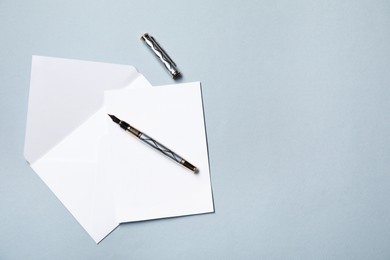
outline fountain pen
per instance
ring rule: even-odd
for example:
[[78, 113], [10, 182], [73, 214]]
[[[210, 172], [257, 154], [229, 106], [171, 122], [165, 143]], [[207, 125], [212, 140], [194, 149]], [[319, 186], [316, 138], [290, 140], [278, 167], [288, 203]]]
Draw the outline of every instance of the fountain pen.
[[195, 173], [198, 173], [199, 171], [196, 167], [183, 158], [152, 138], [133, 127], [124, 121], [120, 120], [116, 116], [108, 114], [113, 121], [114, 122], [118, 124], [121, 128], [130, 133], [134, 135], [146, 144], [152, 147], [166, 156], [190, 170]]

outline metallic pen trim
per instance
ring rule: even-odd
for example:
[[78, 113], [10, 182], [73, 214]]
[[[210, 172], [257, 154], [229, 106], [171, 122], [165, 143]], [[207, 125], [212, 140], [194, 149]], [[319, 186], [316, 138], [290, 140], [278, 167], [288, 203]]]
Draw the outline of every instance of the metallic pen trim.
[[145, 34], [141, 36], [141, 40], [145, 42], [146, 44], [158, 58], [168, 71], [173, 79], [176, 79], [181, 76], [181, 74], [177, 68], [175, 63], [166, 52], [157, 42], [152, 36], [147, 33], [145, 33]]

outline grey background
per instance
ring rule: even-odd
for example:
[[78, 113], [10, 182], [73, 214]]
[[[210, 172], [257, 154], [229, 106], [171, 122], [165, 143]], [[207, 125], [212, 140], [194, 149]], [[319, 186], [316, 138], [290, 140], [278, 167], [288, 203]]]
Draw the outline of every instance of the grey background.
[[[166, 1], [92, 0], [42, 1], [0, 0], [0, 259], [390, 259], [390, 72], [390, 1], [311, 1], [307, 0], [245, 1]], [[185, 76], [180, 82], [202, 81], [215, 209], [215, 214], [150, 221], [121, 225], [98, 246], [94, 242], [27, 164], [23, 157], [23, 149], [32, 54], [134, 65], [154, 85], [171, 84], [172, 80], [138, 38], [145, 32], [154, 35], [176, 62]]]

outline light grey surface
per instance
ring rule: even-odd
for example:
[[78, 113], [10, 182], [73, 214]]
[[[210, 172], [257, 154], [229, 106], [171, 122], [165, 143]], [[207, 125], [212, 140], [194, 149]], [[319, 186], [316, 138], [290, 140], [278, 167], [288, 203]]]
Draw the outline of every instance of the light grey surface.
[[[385, 1], [187, 1], [91, 1], [34, 1], [0, 0], [0, 259], [390, 259], [390, 1]], [[22, 158], [31, 60], [32, 54], [134, 65], [155, 86], [174, 82], [139, 39], [143, 32], [148, 32], [157, 38], [185, 75], [181, 82], [202, 81], [215, 209], [215, 214], [151, 221], [121, 225], [98, 246], [93, 241]]]

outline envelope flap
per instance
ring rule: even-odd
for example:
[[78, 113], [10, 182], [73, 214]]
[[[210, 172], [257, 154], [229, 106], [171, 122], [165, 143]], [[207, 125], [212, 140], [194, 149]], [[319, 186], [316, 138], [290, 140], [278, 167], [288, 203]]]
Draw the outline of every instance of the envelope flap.
[[140, 75], [133, 66], [65, 59], [39, 56], [33, 56], [32, 60], [32, 64], [26, 132], [25, 148], [24, 153], [26, 159], [29, 163], [33, 163], [85, 121], [102, 106], [103, 98], [103, 92], [107, 90], [126, 87], [130, 84]]

